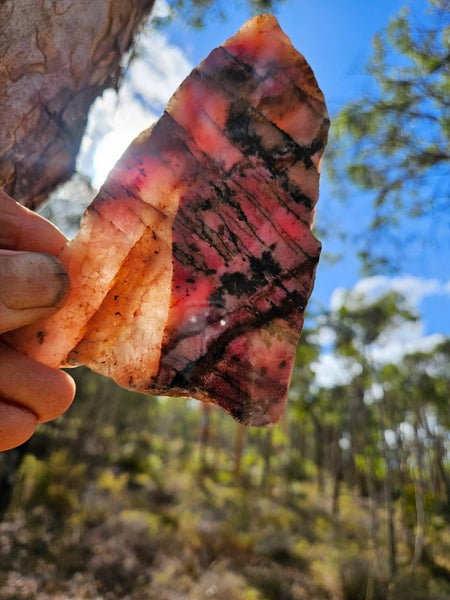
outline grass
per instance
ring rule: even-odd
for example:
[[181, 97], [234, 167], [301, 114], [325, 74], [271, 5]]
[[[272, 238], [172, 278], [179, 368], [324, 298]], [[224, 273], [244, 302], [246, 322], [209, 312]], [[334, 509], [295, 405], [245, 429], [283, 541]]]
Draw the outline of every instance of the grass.
[[[28, 455], [23, 463], [11, 506], [0, 528], [0, 600], [80, 600], [203, 600], [359, 600], [414, 600], [414, 595], [405, 590], [413, 584], [420, 600], [449, 600], [450, 587], [444, 579], [426, 579], [427, 571], [412, 573], [407, 570], [408, 552], [400, 545], [405, 569], [389, 589], [383, 572], [371, 579], [374, 551], [368, 542], [370, 525], [366, 500], [343, 486], [339, 515], [332, 515], [330, 494], [318, 491], [315, 481], [303, 475], [301, 481], [293, 479], [288, 483], [275, 469], [263, 480], [261, 459], [253, 453], [245, 453], [240, 477], [235, 474], [233, 456], [217, 445], [206, 453], [198, 443], [185, 444], [181, 438], [137, 433], [120, 445], [109, 430], [105, 430], [92, 454], [84, 456], [70, 447], [55, 448], [46, 459]], [[449, 555], [446, 551], [447, 529], [443, 523], [436, 543], [443, 566], [447, 565]]]

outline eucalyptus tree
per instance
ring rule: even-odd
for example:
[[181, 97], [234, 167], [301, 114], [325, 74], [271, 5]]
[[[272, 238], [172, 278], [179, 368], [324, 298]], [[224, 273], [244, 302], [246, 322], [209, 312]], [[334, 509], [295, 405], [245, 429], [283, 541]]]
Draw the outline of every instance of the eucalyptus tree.
[[371, 207], [368, 229], [355, 234], [360, 256], [369, 271], [379, 271], [389, 267], [399, 267], [399, 261], [405, 257], [401, 252], [410, 248], [409, 242], [418, 237], [422, 245], [433, 226], [433, 236], [445, 240], [450, 222], [450, 201], [448, 173], [450, 158], [449, 136], [450, 132], [450, 5], [447, 1], [430, 0], [420, 5], [421, 15], [404, 8], [373, 41], [373, 54], [366, 68], [370, 82], [367, 91], [344, 106], [333, 119], [333, 132], [325, 166], [344, 196], [351, 199], [358, 188], [366, 193]]
[[350, 460], [351, 469], [362, 493], [369, 495], [371, 520], [370, 548], [374, 555], [377, 544], [378, 523], [377, 510], [379, 502], [379, 488], [383, 490], [386, 513], [388, 560], [391, 576], [395, 575], [397, 566], [393, 494], [393, 462], [386, 434], [394, 426], [391, 421], [394, 409], [388, 404], [382, 373], [385, 362], [389, 362], [388, 340], [391, 334], [403, 325], [415, 322], [418, 318], [402, 295], [394, 291], [374, 300], [359, 296], [354, 291], [344, 294], [341, 305], [323, 318], [323, 326], [331, 332], [333, 354], [341, 359], [342, 368], [350, 371], [345, 396], [348, 402], [344, 416], [341, 434], [348, 442], [347, 452]]

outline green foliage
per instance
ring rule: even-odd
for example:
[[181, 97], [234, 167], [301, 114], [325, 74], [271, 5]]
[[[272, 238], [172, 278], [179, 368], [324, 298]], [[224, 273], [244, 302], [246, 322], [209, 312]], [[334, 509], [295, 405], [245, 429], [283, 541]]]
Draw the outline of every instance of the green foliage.
[[17, 502], [25, 509], [42, 505], [53, 512], [57, 518], [64, 518], [78, 509], [77, 486], [83, 484], [87, 466], [81, 462], [74, 462], [70, 459], [66, 450], [55, 450], [47, 460], [40, 460], [31, 454], [26, 456], [21, 467], [13, 505]]
[[[209, 20], [214, 19], [226, 19], [229, 13], [232, 8], [221, 0], [168, 0], [168, 4], [170, 9], [170, 14], [166, 17], [153, 19], [153, 25], [162, 27], [170, 23], [175, 14], [181, 15], [187, 25], [196, 29], [200, 29], [204, 28]], [[285, 0], [245, 0], [250, 14], [271, 13], [276, 12], [277, 4]]]
[[[407, 582], [415, 582], [418, 599], [439, 600], [449, 597], [450, 485], [448, 457], [450, 340], [442, 340], [433, 351], [407, 355], [396, 364], [379, 364], [370, 353], [387, 331], [417, 318], [401, 295], [391, 293], [370, 303], [348, 294], [342, 307], [319, 318], [317, 331], [310, 325], [299, 348], [288, 413], [275, 428], [245, 430], [220, 411], [189, 400], [143, 397], [126, 391], [86, 369], [72, 371], [78, 383], [75, 404], [57, 422], [41, 425], [29, 443], [19, 470], [9, 511], [0, 527], [0, 600], [27, 599], [79, 598], [82, 589], [85, 598], [159, 600], [172, 597], [265, 600], [271, 599], [384, 598], [396, 600], [406, 597]], [[318, 385], [313, 367], [320, 354], [320, 328], [327, 328], [329, 347], [355, 367], [347, 383], [327, 388]]]
[[373, 41], [373, 55], [366, 69], [373, 82], [371, 90], [361, 98], [347, 104], [333, 120], [333, 127], [326, 165], [329, 173], [344, 197], [351, 198], [348, 182], [369, 193], [372, 200], [371, 224], [362, 237], [354, 236], [367, 271], [382, 271], [386, 266], [397, 267], [401, 258], [401, 249], [408, 246], [408, 237], [404, 232], [407, 224], [419, 219], [422, 229], [419, 233], [409, 226], [412, 235], [424, 236], [425, 226], [439, 218], [443, 232], [449, 225], [448, 165], [450, 158], [448, 142], [450, 130], [449, 105], [450, 81], [450, 32], [449, 23], [450, 11], [448, 3], [430, 2], [423, 15], [412, 15], [404, 8]]

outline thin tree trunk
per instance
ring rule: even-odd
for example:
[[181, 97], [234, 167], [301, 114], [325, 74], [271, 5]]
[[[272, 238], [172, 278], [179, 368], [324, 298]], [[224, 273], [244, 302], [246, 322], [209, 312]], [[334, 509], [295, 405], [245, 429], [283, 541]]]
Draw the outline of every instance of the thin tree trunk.
[[208, 449], [210, 442], [211, 436], [210, 419], [210, 415], [212, 408], [211, 404], [202, 403], [200, 406], [201, 417], [200, 432], [200, 444], [199, 448], [200, 456], [200, 469], [202, 473], [206, 473], [209, 469], [208, 453]]
[[357, 454], [363, 456], [366, 454], [367, 440], [367, 434], [368, 412], [367, 407], [364, 402], [364, 387], [361, 383], [356, 390], [353, 400], [350, 407], [350, 432], [352, 443], [350, 448], [352, 461], [354, 465], [356, 479], [356, 483], [359, 487], [362, 498], [371, 492], [367, 490], [368, 480], [367, 476], [357, 467], [355, 458]]
[[390, 468], [388, 466], [384, 482], [384, 490], [386, 511], [387, 529], [387, 538], [389, 567], [389, 571], [391, 578], [395, 578], [397, 571], [397, 555], [395, 529], [395, 508], [393, 503], [392, 486], [392, 476]]
[[416, 507], [416, 529], [414, 545], [414, 553], [412, 561], [413, 568], [415, 568], [421, 564], [425, 543], [425, 519], [424, 496], [423, 469], [423, 447], [418, 434], [418, 424], [419, 418], [417, 418], [414, 429], [415, 435], [417, 470], [417, 477], [414, 478], [415, 501]]
[[421, 562], [425, 544], [425, 515], [423, 495], [423, 488], [422, 484], [418, 479], [414, 483], [415, 496], [417, 521], [414, 548], [414, 554], [412, 562], [412, 565], [415, 569]]
[[342, 455], [339, 443], [340, 437], [340, 428], [336, 426], [333, 431], [332, 450], [331, 464], [332, 464], [333, 489], [332, 502], [332, 514], [338, 517], [340, 510], [339, 504], [340, 492], [340, 486], [342, 475]]
[[367, 485], [369, 494], [370, 520], [370, 544], [374, 552], [377, 546], [377, 542], [376, 537], [379, 526], [376, 511], [377, 507], [377, 503], [375, 485], [374, 481], [373, 468], [372, 464], [370, 464], [367, 473]]
[[245, 426], [236, 422], [236, 428], [234, 448], [234, 478], [237, 484], [241, 483], [242, 477], [242, 459], [245, 445], [247, 430]]
[[271, 466], [271, 462], [273, 451], [272, 437], [273, 433], [273, 429], [271, 428], [263, 432], [263, 438], [264, 442], [263, 451], [263, 457], [264, 461], [261, 481], [261, 485], [262, 489], [266, 491], [270, 491]]
[[389, 572], [392, 579], [395, 577], [397, 570], [397, 544], [395, 532], [395, 508], [393, 500], [393, 481], [391, 463], [391, 451], [389, 447], [385, 436], [385, 432], [388, 426], [386, 416], [389, 408], [384, 388], [383, 386], [383, 396], [380, 404], [379, 421], [379, 425], [381, 436], [381, 440], [383, 451], [383, 455], [385, 463], [385, 474], [383, 483], [387, 528], [387, 538], [388, 556]]
[[438, 498], [441, 493], [441, 486], [443, 487], [445, 496], [445, 502], [450, 510], [450, 477], [445, 467], [445, 455], [446, 451], [441, 437], [433, 433], [431, 429], [426, 415], [424, 411], [422, 411], [421, 422], [425, 428], [428, 436], [432, 440], [434, 452], [434, 460], [436, 471], [436, 478], [440, 482], [435, 484], [435, 494]]
[[446, 451], [443, 444], [442, 439], [435, 437], [434, 442], [437, 469], [444, 487], [447, 509], [450, 513], [450, 477], [448, 472], [445, 467], [444, 463], [444, 459]]
[[369, 495], [370, 525], [370, 535], [368, 547], [369, 552], [368, 577], [365, 600], [373, 600], [374, 594], [375, 575], [379, 569], [377, 550], [377, 543], [376, 536], [378, 529], [378, 521], [376, 512], [377, 506], [376, 494], [372, 461], [369, 460], [369, 463], [366, 475], [367, 481], [367, 486]]
[[324, 458], [325, 454], [324, 449], [324, 436], [323, 427], [320, 421], [313, 415], [312, 415], [314, 426], [314, 431], [315, 455], [315, 459], [317, 475], [317, 485], [319, 493], [323, 494], [325, 489], [324, 476]]

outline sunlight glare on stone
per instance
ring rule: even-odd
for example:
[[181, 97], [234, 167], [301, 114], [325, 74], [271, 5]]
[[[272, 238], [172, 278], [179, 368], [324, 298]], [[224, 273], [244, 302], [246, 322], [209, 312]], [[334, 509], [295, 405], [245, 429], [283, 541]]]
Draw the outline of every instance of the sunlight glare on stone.
[[[89, 113], [88, 123], [77, 161], [77, 170], [91, 178], [94, 189], [99, 189], [109, 172], [133, 139], [157, 120], [170, 97], [192, 68], [182, 49], [170, 42], [166, 34], [155, 29], [150, 21], [138, 43], [135, 57], [131, 62], [118, 93], [110, 89], [94, 102]], [[165, 2], [158, 1], [153, 11], [153, 16], [165, 16], [168, 9]]]
[[99, 131], [99, 136], [97, 140], [91, 142], [94, 150], [91, 157], [91, 175], [94, 188], [98, 189], [106, 178], [111, 169], [135, 137], [154, 122], [158, 117], [133, 98], [131, 91], [125, 87], [115, 102], [112, 96], [115, 92], [108, 90], [95, 108], [99, 111], [93, 114], [98, 116], [97, 130], [102, 129], [101, 122], [110, 126], [107, 130]]

